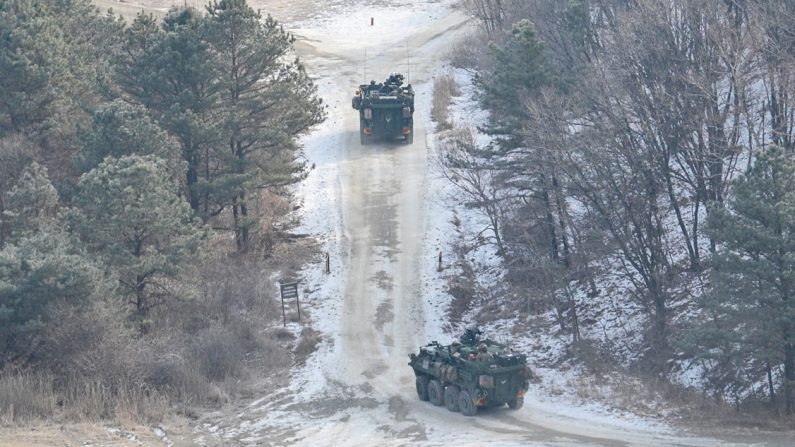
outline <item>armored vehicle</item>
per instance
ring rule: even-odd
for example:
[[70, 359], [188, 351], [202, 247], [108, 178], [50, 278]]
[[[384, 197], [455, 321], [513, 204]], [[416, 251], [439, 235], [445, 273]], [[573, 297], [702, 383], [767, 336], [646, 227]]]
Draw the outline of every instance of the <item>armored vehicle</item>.
[[372, 81], [368, 84], [361, 84], [352, 100], [352, 107], [359, 111], [360, 123], [360, 143], [365, 145], [374, 140], [394, 140], [399, 138], [406, 144], [413, 144], [413, 128], [414, 92], [410, 84], [403, 87], [403, 74], [391, 74], [384, 83], [376, 83]]
[[525, 355], [514, 353], [506, 346], [489, 339], [481, 339], [481, 331], [471, 327], [460, 338], [449, 345], [442, 345], [437, 342], [433, 342], [419, 349], [419, 354], [409, 354], [409, 365], [413, 368], [416, 378], [416, 390], [420, 400], [428, 401], [438, 406], [445, 405], [449, 411], [460, 411], [463, 415], [472, 416], [476, 414], [478, 407], [494, 407], [506, 404], [512, 409], [522, 408], [524, 396], [529, 386], [528, 378], [529, 374]]

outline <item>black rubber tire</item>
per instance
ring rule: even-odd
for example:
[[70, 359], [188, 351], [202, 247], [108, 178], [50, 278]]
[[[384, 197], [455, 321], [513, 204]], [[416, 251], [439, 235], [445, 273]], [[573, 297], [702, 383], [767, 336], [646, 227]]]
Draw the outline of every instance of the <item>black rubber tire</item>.
[[449, 385], [445, 390], [444, 395], [444, 399], [445, 405], [448, 410], [452, 412], [458, 412], [458, 402], [459, 388], [454, 385]]
[[439, 380], [434, 379], [429, 381], [428, 388], [428, 393], [429, 401], [436, 406], [440, 406], [444, 404], [444, 388]]
[[459, 410], [463, 415], [470, 416], [474, 416], [477, 412], [477, 408], [474, 401], [472, 397], [468, 391], [464, 390], [459, 393], [458, 400], [458, 406]]
[[517, 398], [509, 400], [507, 403], [509, 408], [513, 410], [517, 410], [521, 408], [522, 408], [524, 400], [523, 397], [517, 397]]
[[421, 376], [416, 378], [416, 389], [418, 397], [422, 401], [429, 401], [428, 390], [428, 384], [429, 378]]
[[413, 132], [405, 136], [404, 144], [409, 145], [413, 144]]

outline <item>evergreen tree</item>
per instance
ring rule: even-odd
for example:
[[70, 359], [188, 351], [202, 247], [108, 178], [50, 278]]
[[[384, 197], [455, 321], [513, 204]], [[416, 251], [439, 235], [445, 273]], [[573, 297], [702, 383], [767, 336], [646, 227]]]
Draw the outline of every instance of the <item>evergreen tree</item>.
[[772, 146], [759, 157], [746, 175], [734, 181], [726, 209], [717, 209], [709, 215], [708, 230], [718, 245], [714, 260], [713, 291], [699, 300], [706, 322], [695, 321], [684, 339], [685, 345], [696, 352], [699, 357], [712, 360], [716, 366], [710, 373], [714, 377], [722, 377], [729, 386], [742, 386], [741, 376], [747, 377], [746, 384], [761, 381], [766, 371], [772, 388], [774, 379], [770, 371], [781, 365], [783, 369], [782, 387], [787, 414], [795, 411], [793, 388], [795, 384], [795, 161], [779, 147]]
[[485, 75], [478, 75], [475, 80], [481, 92], [479, 99], [482, 105], [492, 112], [487, 130], [492, 134], [503, 137], [502, 145], [512, 148], [521, 143], [520, 137], [522, 129], [528, 125], [530, 118], [527, 107], [527, 99], [537, 95], [541, 88], [552, 84], [552, 75], [545, 60], [544, 48], [536, 33], [534, 25], [527, 19], [515, 23], [503, 45], [492, 45], [490, 50], [494, 60], [493, 68]]
[[[479, 98], [481, 104], [490, 111], [489, 120], [484, 130], [495, 137], [495, 143], [475, 155], [483, 159], [484, 169], [493, 172], [492, 176], [498, 184], [497, 190], [520, 191], [518, 196], [512, 192], [500, 194], [514, 203], [501, 204], [503, 208], [516, 210], [516, 215], [525, 217], [501, 224], [504, 233], [503, 238], [507, 246], [515, 247], [514, 252], [506, 252], [507, 256], [526, 260], [538, 253], [528, 253], [527, 247], [539, 245], [552, 261], [567, 268], [571, 266], [572, 243], [568, 228], [568, 216], [559, 156], [542, 137], [543, 118], [535, 115], [531, 105], [546, 90], [552, 90], [554, 95], [562, 94], [559, 78], [548, 61], [545, 48], [537, 33], [536, 26], [525, 18], [514, 24], [500, 45], [495, 44], [490, 47], [490, 55], [493, 59], [493, 66], [474, 80], [480, 89]], [[543, 224], [535, 225], [539, 219]]]
[[46, 12], [46, 8], [42, 3], [29, 0], [7, 0], [0, 3], [0, 85], [0, 137], [10, 132], [34, 130], [52, 124], [51, 119], [60, 96], [57, 87], [58, 77], [63, 76], [66, 70], [64, 57], [65, 44], [57, 24]]
[[117, 158], [128, 155], [155, 155], [166, 160], [172, 160], [179, 159], [178, 146], [165, 132], [150, 119], [145, 108], [141, 106], [128, 103], [122, 100], [117, 100], [101, 105], [94, 113], [92, 126], [81, 135], [81, 145], [78, 153], [75, 158], [75, 163], [81, 172], [87, 172], [96, 167], [104, 158], [109, 156]]
[[3, 345], [3, 356], [0, 360], [0, 367], [4, 362], [23, 363], [32, 356], [37, 348], [36, 336], [47, 322], [47, 311], [50, 304], [60, 300], [73, 304], [77, 304], [93, 296], [100, 290], [106, 290], [101, 272], [73, 242], [69, 235], [60, 230], [55, 224], [38, 233], [24, 237], [0, 249], [0, 341]]
[[297, 161], [297, 136], [324, 119], [324, 111], [315, 86], [298, 61], [286, 62], [294, 40], [271, 16], [265, 18], [248, 6], [245, 0], [220, 0], [209, 4], [205, 37], [211, 46], [218, 69], [222, 138], [217, 156], [222, 166], [217, 195], [232, 211], [237, 247], [243, 250], [249, 238], [251, 194], [258, 188], [284, 185], [296, 181], [303, 168]]
[[177, 194], [177, 187], [169, 178], [165, 161], [154, 156], [131, 155], [118, 158], [108, 157], [94, 169], [81, 177], [75, 202], [78, 210], [70, 214], [74, 227], [92, 252], [97, 254], [118, 277], [121, 294], [135, 307], [139, 317], [145, 317], [148, 311], [170, 296], [169, 283], [177, 278], [197, 252], [204, 233], [200, 223], [195, 218], [189, 206]]
[[121, 16], [117, 16], [110, 10], [103, 15], [93, 0], [48, 0], [48, 13], [56, 19], [67, 44], [68, 51], [64, 56], [68, 65], [70, 77], [61, 88], [76, 108], [81, 111], [92, 110], [98, 101], [116, 94], [113, 83], [112, 62], [120, 51], [123, 39], [125, 23]]
[[185, 179], [186, 193], [191, 208], [205, 219], [218, 214], [223, 210], [215, 208], [212, 187], [217, 168], [210, 158], [211, 147], [218, 139], [216, 121], [213, 112], [216, 108], [219, 87], [216, 81], [216, 66], [209, 52], [209, 46], [201, 37], [204, 20], [199, 12], [192, 8], [171, 9], [163, 20], [162, 28], [158, 28], [154, 17], [143, 13], [138, 15], [126, 33], [122, 52], [116, 71], [122, 88], [147, 108], [156, 122], [180, 143], [182, 157], [185, 162]]
[[18, 237], [23, 235], [36, 233], [53, 221], [59, 204], [59, 200], [57, 192], [50, 182], [46, 168], [33, 161], [24, 171], [20, 179], [8, 194], [6, 208], [3, 212], [2, 220], [10, 225], [13, 236]]

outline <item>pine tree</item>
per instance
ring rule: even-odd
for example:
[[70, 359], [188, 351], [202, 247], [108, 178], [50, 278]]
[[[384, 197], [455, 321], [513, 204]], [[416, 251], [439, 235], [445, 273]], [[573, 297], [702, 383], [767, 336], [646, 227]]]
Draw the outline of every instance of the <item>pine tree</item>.
[[296, 137], [324, 119], [324, 111], [315, 86], [300, 63], [285, 61], [295, 39], [270, 16], [265, 18], [248, 6], [245, 0], [220, 0], [209, 4], [205, 34], [218, 65], [222, 138], [217, 156], [223, 167], [219, 184], [224, 188], [217, 193], [232, 211], [237, 247], [243, 250], [249, 238], [251, 193], [259, 188], [284, 185], [296, 181], [303, 168], [298, 161]]
[[80, 149], [75, 158], [75, 163], [81, 172], [87, 172], [96, 167], [106, 157], [111, 156], [117, 158], [128, 155], [155, 155], [163, 159], [171, 161], [180, 158], [178, 145], [169, 135], [150, 119], [145, 108], [141, 106], [128, 103], [122, 100], [117, 100], [102, 105], [94, 112], [92, 125], [86, 132], [82, 133]]
[[19, 180], [9, 193], [7, 199], [8, 204], [0, 218], [10, 226], [13, 239], [24, 235], [36, 233], [55, 219], [59, 203], [58, 193], [50, 182], [46, 168], [40, 165], [34, 161], [24, 170]]
[[131, 155], [118, 158], [108, 157], [94, 169], [81, 177], [75, 202], [77, 209], [70, 216], [73, 225], [92, 253], [96, 253], [117, 276], [121, 293], [135, 308], [139, 317], [144, 318], [149, 310], [171, 296], [168, 283], [178, 277], [198, 251], [204, 232], [189, 206], [177, 194], [177, 185], [169, 179], [166, 162], [154, 156]]
[[487, 74], [476, 77], [476, 85], [482, 90], [479, 98], [482, 105], [493, 113], [490, 119], [487, 129], [489, 133], [503, 137], [502, 145], [512, 148], [521, 143], [520, 137], [522, 129], [528, 125], [530, 119], [525, 100], [538, 94], [544, 86], [551, 85], [553, 77], [545, 61], [544, 48], [536, 33], [533, 24], [527, 20], [521, 20], [513, 26], [503, 45], [492, 45], [491, 52], [494, 59], [494, 67]]
[[34, 130], [49, 125], [60, 95], [56, 86], [57, 78], [66, 72], [64, 56], [65, 46], [61, 33], [52, 17], [48, 16], [45, 8], [41, 3], [30, 0], [8, 0], [0, 3], [0, 86], [0, 137], [10, 132]]
[[793, 388], [795, 384], [795, 162], [783, 149], [773, 146], [760, 155], [747, 174], [733, 182], [726, 209], [715, 209], [708, 219], [708, 231], [718, 245], [714, 260], [713, 290], [699, 301], [704, 315], [692, 325], [683, 342], [701, 358], [710, 359], [718, 365], [709, 373], [716, 377], [725, 377], [724, 382], [731, 386], [742, 385], [740, 377], [747, 376], [746, 383], [762, 381], [765, 373], [781, 365], [783, 369], [782, 387], [787, 414], [795, 411]]
[[161, 29], [152, 15], [139, 14], [125, 33], [125, 41], [116, 70], [119, 81], [124, 90], [147, 108], [156, 122], [180, 143], [182, 157], [185, 162], [185, 188], [191, 208], [205, 219], [218, 214], [222, 210], [214, 207], [213, 186], [216, 168], [210, 159], [213, 145], [218, 141], [216, 119], [213, 112], [216, 108], [218, 99], [218, 84], [215, 80], [217, 70], [207, 44], [201, 37], [204, 20], [199, 12], [192, 8], [171, 9], [163, 20]]

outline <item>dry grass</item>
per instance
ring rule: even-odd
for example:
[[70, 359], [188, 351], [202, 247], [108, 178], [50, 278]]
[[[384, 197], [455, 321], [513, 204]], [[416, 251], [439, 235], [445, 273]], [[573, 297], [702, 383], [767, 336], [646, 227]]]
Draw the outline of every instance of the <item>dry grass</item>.
[[4, 426], [36, 420], [51, 418], [56, 408], [57, 399], [52, 387], [52, 377], [44, 375], [24, 374], [16, 375], [3, 373], [0, 377], [0, 425]]
[[461, 95], [457, 82], [449, 75], [438, 76], [434, 81], [431, 114], [432, 119], [436, 122], [439, 129], [444, 130], [452, 128], [453, 124], [450, 119], [449, 114], [449, 107], [453, 97]]
[[113, 386], [96, 379], [84, 378], [72, 378], [60, 383], [53, 375], [27, 373], [18, 375], [3, 374], [0, 379], [0, 423], [4, 426], [18, 425], [31, 422], [57, 419], [72, 421], [86, 421], [115, 420], [123, 424], [158, 423], [169, 410], [168, 396], [143, 383], [119, 383]]

